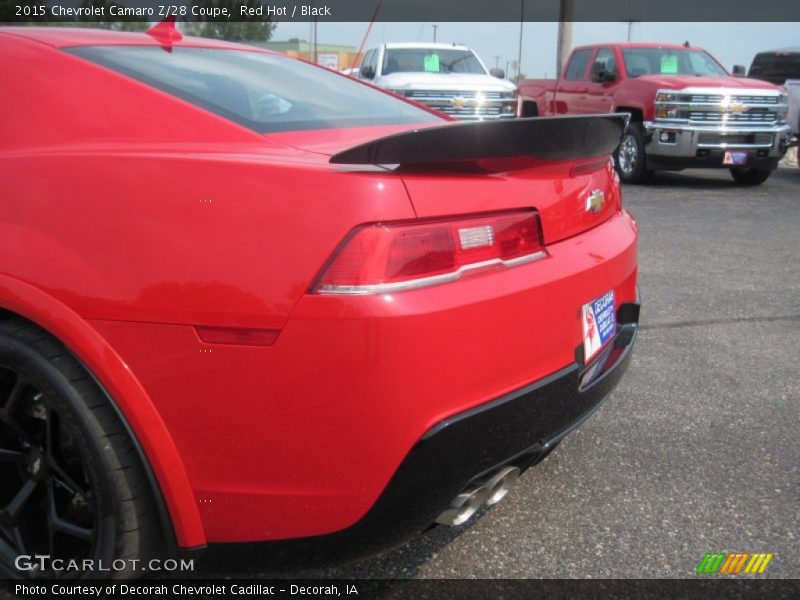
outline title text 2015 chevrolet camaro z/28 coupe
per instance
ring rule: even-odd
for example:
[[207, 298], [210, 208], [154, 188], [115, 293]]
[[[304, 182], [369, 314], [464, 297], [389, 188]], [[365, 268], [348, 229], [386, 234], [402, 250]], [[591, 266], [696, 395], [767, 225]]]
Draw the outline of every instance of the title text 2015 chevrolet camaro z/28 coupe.
[[458, 524], [504, 496], [513, 481], [601, 403], [626, 368], [638, 322], [636, 224], [624, 209], [610, 157], [626, 123], [621, 115], [456, 123], [437, 112], [328, 70], [258, 49], [180, 36], [57, 29], [0, 29], [0, 182], [0, 557], [13, 570], [23, 555], [112, 561], [213, 544], [310, 538], [358, 553], [377, 552], [437, 523]]

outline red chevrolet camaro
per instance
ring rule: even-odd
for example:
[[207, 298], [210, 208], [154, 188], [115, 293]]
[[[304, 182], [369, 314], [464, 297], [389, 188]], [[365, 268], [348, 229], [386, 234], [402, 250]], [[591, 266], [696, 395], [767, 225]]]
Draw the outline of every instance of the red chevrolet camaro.
[[422, 106], [322, 68], [262, 50], [203, 39], [186, 39], [161, 26], [149, 35], [88, 30], [0, 28], [0, 183], [0, 562], [19, 575], [48, 575], [61, 568], [31, 556], [112, 562], [235, 542], [306, 540], [360, 554], [380, 551], [436, 524], [463, 524], [479, 507], [500, 501], [520, 472], [537, 462], [608, 395], [627, 367], [638, 321], [636, 224], [625, 210], [610, 158], [626, 121], [622, 115], [459, 123]]

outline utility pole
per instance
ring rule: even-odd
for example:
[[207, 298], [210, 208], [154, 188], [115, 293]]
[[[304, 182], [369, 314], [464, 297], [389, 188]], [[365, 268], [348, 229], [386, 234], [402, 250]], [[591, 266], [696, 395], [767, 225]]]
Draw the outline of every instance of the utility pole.
[[520, 25], [519, 38], [517, 64], [517, 73], [516, 77], [517, 83], [519, 82], [521, 73], [521, 67], [522, 45], [523, 35], [524, 13], [524, 4], [525, 0], [520, 0]]
[[572, 32], [573, 24], [572, 20], [573, 14], [573, 0], [560, 0], [559, 15], [558, 37], [556, 73], [556, 79], [561, 76], [563, 64], [568, 56], [572, 46]]
[[437, 32], [439, 25], [435, 24], [432, 25], [433, 31], [433, 42], [436, 42], [437, 40]]
[[317, 41], [318, 33], [317, 29], [318, 23], [317, 19], [318, 18], [314, 17], [313, 22], [313, 55], [312, 62], [317, 65], [318, 59], [318, 50], [317, 46], [318, 40]]
[[627, 22], [627, 40], [629, 43], [632, 39], [632, 32], [634, 23], [638, 22], [638, 20], [636, 20], [630, 19], [623, 22]]
[[499, 61], [501, 57], [502, 56], [494, 56], [495, 64], [495, 68], [499, 68]]

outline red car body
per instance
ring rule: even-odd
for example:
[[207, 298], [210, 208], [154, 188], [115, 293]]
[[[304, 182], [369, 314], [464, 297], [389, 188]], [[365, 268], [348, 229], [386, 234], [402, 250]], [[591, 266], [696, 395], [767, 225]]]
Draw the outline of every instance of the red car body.
[[[617, 309], [637, 306], [637, 227], [622, 205], [618, 181], [608, 158], [537, 160], [480, 171], [433, 165], [415, 170], [331, 163], [331, 156], [370, 140], [414, 129], [408, 125], [307, 130], [260, 134], [188, 102], [66, 51], [77, 46], [159, 46], [159, 41], [147, 35], [86, 31], [6, 28], [0, 31], [0, 92], [7, 102], [0, 120], [0, 176], [4, 191], [0, 211], [0, 310], [29, 319], [61, 340], [108, 392], [139, 444], [179, 547], [317, 536], [352, 529], [377, 516], [374, 510], [422, 442], [451, 421], [569, 373], [571, 383], [587, 366], [581, 361], [581, 306], [613, 289]], [[448, 283], [393, 293], [346, 295], [316, 293], [314, 284], [338, 247], [358, 225], [529, 209], [537, 210], [544, 242], [543, 259], [510, 268], [472, 274]], [[173, 47], [260, 51], [215, 41], [185, 39]], [[471, 433], [474, 449], [503, 434], [502, 428]], [[586, 195], [600, 189], [607, 199], [598, 211], [585, 209]], [[587, 413], [587, 404], [561, 424], [571, 427]], [[610, 366], [628, 341], [603, 354]], [[556, 440], [565, 427], [533, 441]], [[485, 470], [476, 466], [457, 487]], [[524, 428], [536, 429], [536, 416]]]

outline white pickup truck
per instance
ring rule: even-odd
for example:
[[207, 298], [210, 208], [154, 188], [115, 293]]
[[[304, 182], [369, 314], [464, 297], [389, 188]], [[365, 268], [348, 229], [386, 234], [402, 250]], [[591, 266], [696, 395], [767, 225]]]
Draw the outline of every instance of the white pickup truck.
[[397, 94], [427, 105], [451, 116], [464, 120], [482, 120], [515, 117], [517, 112], [516, 86], [504, 78], [506, 73], [501, 69], [488, 69], [473, 51], [466, 46], [440, 43], [390, 43], [377, 46], [366, 51], [356, 76]]

